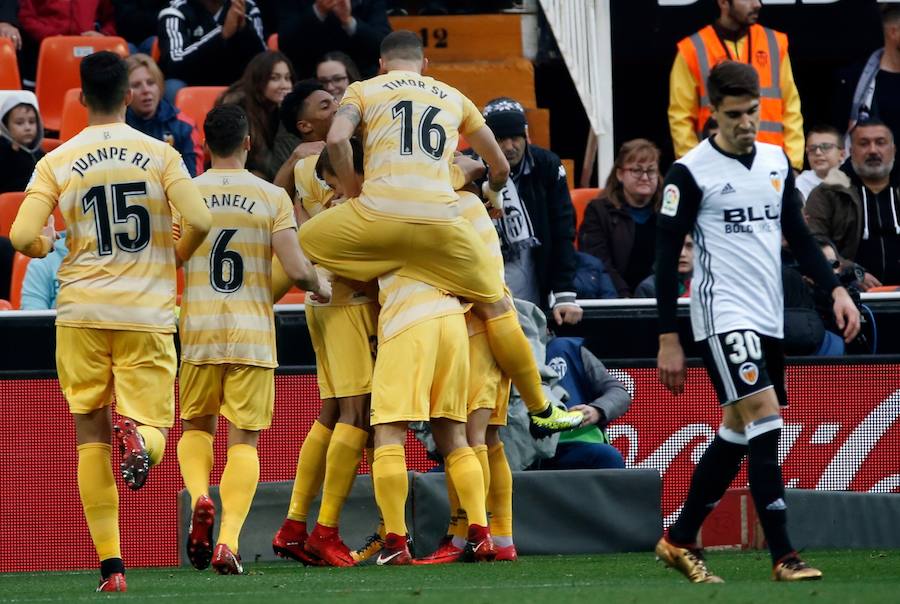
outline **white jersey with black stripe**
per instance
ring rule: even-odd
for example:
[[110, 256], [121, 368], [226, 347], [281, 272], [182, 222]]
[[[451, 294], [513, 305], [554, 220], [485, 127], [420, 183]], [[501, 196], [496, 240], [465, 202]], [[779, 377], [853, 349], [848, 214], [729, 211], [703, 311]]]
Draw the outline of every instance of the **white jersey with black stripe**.
[[698, 341], [733, 330], [747, 329], [776, 338], [783, 338], [783, 289], [781, 271], [781, 218], [784, 190], [793, 186], [790, 166], [782, 148], [757, 142], [753, 153], [743, 156], [734, 156], [723, 151], [707, 139], [678, 161], [675, 166], [677, 178], [667, 178], [660, 218], [670, 217], [675, 220], [681, 205], [696, 207], [696, 217], [693, 223], [694, 250], [693, 275], [691, 289], [691, 319], [694, 338]]

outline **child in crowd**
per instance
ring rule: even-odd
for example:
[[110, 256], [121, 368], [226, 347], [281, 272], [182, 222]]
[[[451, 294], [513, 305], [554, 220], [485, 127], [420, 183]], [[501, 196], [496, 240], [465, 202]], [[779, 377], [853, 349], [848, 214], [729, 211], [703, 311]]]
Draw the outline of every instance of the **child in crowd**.
[[35, 94], [25, 91], [7, 92], [0, 100], [0, 193], [15, 191], [24, 191], [37, 162], [44, 154], [41, 145], [44, 135], [44, 131]]

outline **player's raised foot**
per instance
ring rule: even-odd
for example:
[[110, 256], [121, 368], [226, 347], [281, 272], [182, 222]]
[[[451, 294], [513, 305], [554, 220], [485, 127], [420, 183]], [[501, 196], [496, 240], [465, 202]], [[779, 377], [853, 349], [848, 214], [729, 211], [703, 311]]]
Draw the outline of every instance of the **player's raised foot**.
[[286, 519], [274, 537], [272, 544], [274, 553], [282, 558], [295, 560], [307, 566], [324, 566], [324, 562], [305, 550], [305, 544], [308, 538], [305, 522]]
[[683, 548], [672, 544], [664, 537], [658, 541], [655, 550], [657, 559], [662, 561], [665, 565], [678, 571], [693, 583], [725, 583], [721, 578], [709, 572], [701, 548]]
[[205, 495], [201, 495], [198, 499], [193, 510], [192, 514], [187, 543], [187, 551], [188, 557], [193, 567], [199, 570], [205, 570], [211, 562], [213, 551], [213, 540], [212, 536], [215, 516], [215, 508], [211, 499]]
[[779, 561], [774, 567], [772, 575], [773, 580], [778, 581], [797, 581], [820, 580], [823, 576], [821, 571], [810, 566], [796, 555], [796, 553], [793, 553]]
[[488, 527], [476, 525], [470, 525], [468, 530], [467, 541], [464, 549], [462, 560], [466, 562], [478, 562], [491, 561], [495, 558], [497, 551], [493, 543]]
[[98, 592], [127, 592], [127, 586], [124, 573], [112, 573], [107, 577], [101, 579], [96, 590]]
[[305, 545], [305, 551], [320, 559], [328, 565], [338, 567], [347, 567], [354, 566], [355, 562], [349, 549], [340, 538], [338, 528], [325, 526], [317, 523], [307, 539]]
[[239, 555], [235, 553], [224, 543], [220, 543], [216, 545], [213, 555], [212, 565], [217, 574], [224, 575], [239, 575], [243, 574], [243, 569]]
[[377, 532], [369, 536], [364, 544], [356, 550], [351, 552], [351, 556], [357, 564], [365, 561], [371, 558], [380, 552], [384, 546], [384, 537]]
[[135, 423], [128, 418], [114, 423], [113, 427], [115, 436], [119, 444], [119, 451], [121, 456], [120, 469], [122, 477], [126, 485], [132, 490], [139, 490], [146, 481], [150, 466], [150, 459], [142, 437], [138, 431]]
[[376, 558], [376, 564], [380, 566], [387, 565], [407, 565], [411, 564], [412, 558], [408, 545], [408, 541], [407, 536], [393, 533], [388, 533], [385, 537], [384, 546]]
[[452, 535], [445, 535], [440, 541], [436, 550], [431, 554], [422, 558], [414, 559], [412, 563], [415, 565], [423, 565], [444, 564], [456, 562], [460, 560], [465, 550], [454, 545], [452, 541], [453, 539]]
[[584, 419], [584, 415], [579, 411], [567, 411], [550, 404], [544, 412], [530, 415], [530, 433], [536, 438], [542, 438], [555, 433], [566, 431], [579, 427], [582, 423]]
[[518, 560], [515, 545], [503, 546], [495, 546], [497, 552], [494, 561], [499, 562], [514, 562]]

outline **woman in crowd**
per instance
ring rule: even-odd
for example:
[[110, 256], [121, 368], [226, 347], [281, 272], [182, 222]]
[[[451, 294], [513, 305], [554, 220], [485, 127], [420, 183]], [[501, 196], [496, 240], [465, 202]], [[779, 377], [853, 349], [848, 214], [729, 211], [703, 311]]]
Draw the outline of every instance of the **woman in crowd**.
[[276, 135], [279, 124], [279, 108], [285, 96], [291, 91], [295, 77], [293, 67], [285, 55], [278, 51], [270, 50], [255, 56], [248, 64], [240, 80], [230, 86], [219, 100], [219, 104], [237, 104], [242, 106], [248, 116], [250, 127], [251, 147], [246, 166], [248, 170], [271, 182], [279, 167], [273, 155]]
[[348, 86], [352, 83], [360, 79], [360, 74], [356, 65], [348, 55], [342, 52], [336, 51], [325, 54], [316, 66], [316, 79], [322, 84], [323, 88], [333, 96], [337, 102], [341, 100]]
[[163, 98], [164, 84], [163, 75], [154, 60], [146, 54], [134, 54], [126, 58], [129, 74], [129, 85], [134, 95], [126, 113], [126, 121], [128, 125], [154, 138], [165, 141], [180, 152], [192, 177], [203, 172], [203, 154], [198, 129], [192, 120]]
[[578, 237], [580, 251], [594, 255], [603, 261], [620, 297], [631, 297], [637, 285], [653, 271], [656, 213], [660, 205], [662, 180], [659, 170], [659, 150], [654, 143], [645, 139], [634, 139], [623, 144], [619, 151], [601, 197], [592, 201], [586, 209]]

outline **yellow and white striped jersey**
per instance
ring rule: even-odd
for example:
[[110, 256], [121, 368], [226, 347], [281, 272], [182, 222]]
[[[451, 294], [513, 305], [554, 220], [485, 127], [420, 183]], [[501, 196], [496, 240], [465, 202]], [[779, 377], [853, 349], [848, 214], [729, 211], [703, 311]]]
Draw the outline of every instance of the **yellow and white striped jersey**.
[[66, 224], [68, 252], [58, 271], [57, 325], [106, 329], [171, 333], [175, 330], [176, 269], [170, 204], [167, 193], [175, 184], [191, 179], [179, 153], [166, 143], [149, 137], [123, 123], [89, 126], [39, 161], [25, 194], [38, 199], [50, 210], [58, 203]]
[[320, 154], [315, 154], [301, 159], [295, 164], [294, 171], [296, 197], [310, 217], [314, 216], [329, 207], [329, 203], [334, 195], [333, 190], [322, 180], [316, 175], [315, 168]]
[[274, 320], [271, 296], [272, 235], [280, 230], [297, 228], [289, 197], [285, 191], [244, 170], [211, 169], [194, 179], [213, 217], [211, 229], [206, 239], [185, 265], [185, 288], [183, 293], [180, 332], [183, 361], [193, 363], [230, 363], [269, 367], [277, 367]]
[[[467, 191], [459, 191], [460, 198], [459, 202], [461, 216], [471, 223], [480, 237], [487, 247], [491, 258], [500, 275], [501, 281], [505, 280], [504, 265], [500, 241], [493, 222], [481, 199], [477, 196]], [[486, 327], [483, 321], [472, 312], [467, 312], [466, 319], [469, 337], [486, 331]]]
[[358, 202], [364, 209], [384, 218], [415, 222], [439, 222], [451, 220], [458, 216], [457, 195], [451, 184], [449, 171], [460, 133], [467, 136], [485, 125], [484, 118], [472, 102], [453, 87], [415, 72], [393, 71], [386, 74], [350, 84], [340, 104], [357, 107], [362, 117], [365, 179]]
[[463, 314], [466, 309], [456, 296], [424, 283], [392, 273], [379, 278], [379, 302], [381, 306], [378, 324], [378, 334], [379, 342], [387, 341], [408, 329], [424, 321], [454, 314]]

